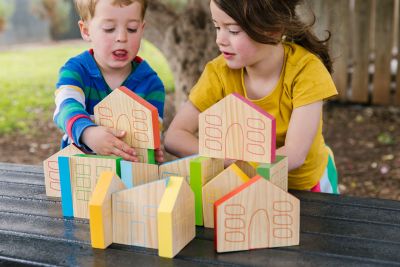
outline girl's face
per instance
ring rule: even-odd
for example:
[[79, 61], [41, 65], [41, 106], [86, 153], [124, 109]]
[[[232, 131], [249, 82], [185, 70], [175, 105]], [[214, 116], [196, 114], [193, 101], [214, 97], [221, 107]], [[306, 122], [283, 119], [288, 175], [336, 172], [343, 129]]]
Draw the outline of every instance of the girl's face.
[[142, 6], [138, 1], [134, 2], [128, 6], [111, 5], [111, 0], [99, 0], [96, 6], [94, 16], [91, 20], [85, 22], [79, 21], [82, 37], [86, 40], [91, 42], [95, 59], [97, 63], [102, 71], [109, 71], [125, 69], [131, 67], [131, 62], [136, 56], [138, 52], [143, 32], [144, 24], [142, 20], [141, 13]]
[[227, 63], [228, 66], [233, 69], [239, 69], [245, 67], [250, 67], [255, 64], [264, 59], [268, 52], [268, 45], [259, 43], [250, 38], [232, 18], [223, 11], [212, 1], [210, 3], [210, 8], [213, 22], [216, 29], [216, 42]]

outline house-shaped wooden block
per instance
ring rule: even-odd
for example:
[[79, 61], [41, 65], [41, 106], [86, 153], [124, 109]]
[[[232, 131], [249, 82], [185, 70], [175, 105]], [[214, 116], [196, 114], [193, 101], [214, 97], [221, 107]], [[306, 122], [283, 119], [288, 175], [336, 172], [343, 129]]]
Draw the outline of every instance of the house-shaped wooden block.
[[194, 193], [195, 199], [195, 207], [196, 221], [196, 225], [201, 226], [203, 225], [203, 210], [202, 203], [203, 205], [202, 196], [202, 187], [209, 181], [222, 171], [224, 170], [224, 159], [216, 159], [204, 157], [197, 157], [192, 159], [190, 163], [190, 186]]
[[168, 183], [167, 187], [158, 208], [158, 235], [159, 243], [158, 247], [159, 251], [159, 256], [163, 257], [172, 258], [192, 240], [195, 236], [195, 212], [194, 208], [195, 204], [194, 199], [194, 195], [190, 187], [187, 183], [184, 177], [170, 177]]
[[137, 95], [127, 88], [122, 86], [122, 87], [116, 89], [94, 107], [95, 124], [126, 131], [126, 135], [123, 140], [132, 147], [151, 149], [160, 148], [160, 129], [157, 109], [152, 105]]
[[89, 203], [90, 225], [91, 241], [92, 247], [103, 249], [107, 248], [113, 241], [113, 228], [112, 205], [112, 194], [126, 188], [120, 178], [115, 173], [108, 171], [106, 171], [101, 174], [98, 182], [93, 192], [92, 197]]
[[121, 160], [121, 178], [127, 188], [132, 188], [132, 187], [151, 182], [159, 179], [159, 165], [137, 162], [133, 162]]
[[147, 183], [155, 180], [167, 178], [171, 176], [180, 176], [185, 177], [188, 183], [190, 178], [190, 161], [198, 157], [197, 155], [193, 155], [187, 157], [164, 163], [160, 165], [150, 164], [146, 163], [125, 161], [121, 161], [121, 177], [123, 181], [128, 188]]
[[113, 220], [113, 242], [128, 245], [132, 245], [150, 248], [158, 248], [157, 217], [157, 210], [166, 188], [167, 179], [155, 181], [117, 192], [112, 194], [112, 206], [113, 210], [112, 214]]
[[236, 251], [263, 248], [298, 245], [299, 244], [300, 212], [300, 203], [298, 199], [260, 176], [255, 176], [251, 180], [237, 188], [214, 203], [215, 230], [215, 242], [217, 252], [221, 252]]
[[60, 173], [62, 209], [63, 215], [67, 217], [89, 218], [89, 201], [98, 179], [103, 171], [111, 171], [120, 176], [120, 157], [91, 155], [74, 155], [76, 156], [67, 157], [61, 156], [58, 158]]
[[43, 161], [43, 167], [44, 171], [45, 183], [46, 195], [52, 197], [61, 197], [61, 189], [59, 172], [58, 161], [58, 156], [70, 156], [83, 153], [76, 145], [71, 144], [59, 151]]
[[206, 184], [202, 188], [203, 199], [202, 197], [203, 205], [203, 213], [204, 227], [214, 228], [214, 203], [219, 199], [240, 185], [248, 181], [249, 177], [235, 164], [231, 164], [231, 165], [220, 173]]
[[266, 163], [270, 163], [275, 161], [276, 132], [276, 125], [275, 118], [248, 100], [238, 94], [234, 93], [224, 98], [199, 115], [199, 155], [209, 157], [227, 159], [233, 159]]
[[268, 180], [282, 189], [286, 191], [288, 191], [288, 158], [285, 156], [277, 155], [276, 157], [276, 161], [273, 163], [268, 163], [260, 164], [256, 169], [258, 174]]
[[183, 177], [186, 179], [187, 183], [190, 183], [190, 162], [194, 159], [198, 158], [198, 155], [193, 155], [186, 157], [177, 159], [172, 161], [163, 163], [159, 167], [159, 173], [160, 179], [168, 178], [168, 177], [172, 176], [176, 176]]

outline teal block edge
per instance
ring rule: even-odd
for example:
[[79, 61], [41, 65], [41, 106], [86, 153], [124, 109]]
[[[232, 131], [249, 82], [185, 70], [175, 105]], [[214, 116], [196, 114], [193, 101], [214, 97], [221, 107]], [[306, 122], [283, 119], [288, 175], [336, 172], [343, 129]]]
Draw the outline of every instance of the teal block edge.
[[128, 161], [123, 160], [122, 159], [120, 163], [121, 173], [121, 179], [127, 188], [132, 188], [133, 186], [132, 167], [132, 163]]
[[59, 171], [60, 176], [61, 196], [61, 200], [62, 212], [63, 216], [68, 217], [73, 217], [74, 214], [73, 209], [72, 194], [71, 187], [69, 161], [69, 157], [60, 156], [58, 157]]

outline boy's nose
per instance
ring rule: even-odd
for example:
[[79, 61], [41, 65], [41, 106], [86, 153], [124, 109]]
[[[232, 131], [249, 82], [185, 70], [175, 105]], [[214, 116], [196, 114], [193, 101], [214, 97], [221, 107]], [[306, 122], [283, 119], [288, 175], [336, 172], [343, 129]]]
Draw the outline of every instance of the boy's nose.
[[116, 37], [116, 41], [119, 42], [125, 42], [127, 39], [127, 34], [125, 30], [119, 30]]

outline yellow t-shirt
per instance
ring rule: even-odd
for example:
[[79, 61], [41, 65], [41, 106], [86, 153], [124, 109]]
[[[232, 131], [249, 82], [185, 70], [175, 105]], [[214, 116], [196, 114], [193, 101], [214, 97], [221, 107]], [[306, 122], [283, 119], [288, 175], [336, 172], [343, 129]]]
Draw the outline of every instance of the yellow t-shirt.
[[[325, 99], [337, 94], [337, 91], [329, 73], [319, 58], [302, 47], [293, 43], [284, 43], [285, 59], [279, 82], [271, 93], [260, 99], [248, 99], [252, 102], [276, 118], [276, 148], [283, 146], [288, 128], [289, 122], [293, 109], [302, 106]], [[189, 96], [190, 101], [202, 112], [220, 100], [227, 95], [235, 92], [247, 98], [244, 82], [244, 69], [230, 69], [227, 65], [223, 57], [219, 56], [207, 64], [199, 80], [192, 90]], [[328, 162], [328, 151], [326, 147], [322, 133], [322, 114], [318, 130], [309, 152], [303, 165], [296, 169], [289, 172], [289, 188], [293, 189], [308, 190], [317, 184], [323, 174]]]

